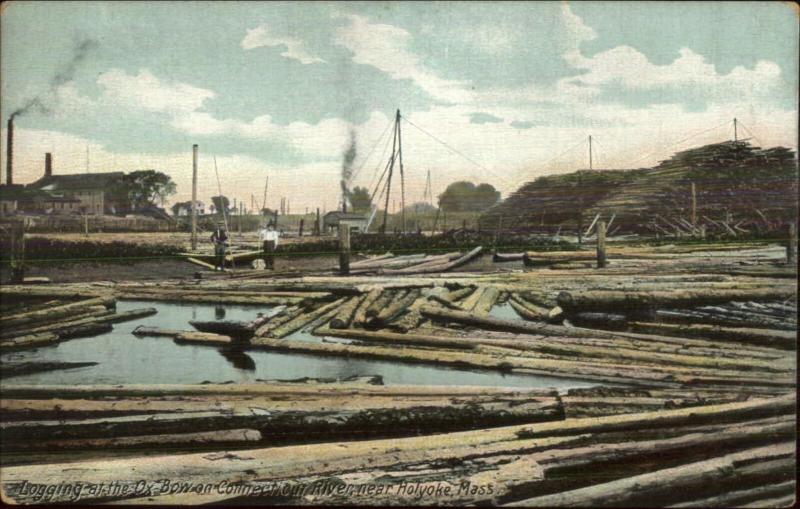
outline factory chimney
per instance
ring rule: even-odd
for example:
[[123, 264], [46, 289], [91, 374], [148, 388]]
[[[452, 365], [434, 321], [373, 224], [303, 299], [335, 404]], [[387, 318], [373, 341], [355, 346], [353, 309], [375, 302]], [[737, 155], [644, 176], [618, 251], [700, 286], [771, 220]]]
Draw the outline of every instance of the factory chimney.
[[46, 153], [45, 156], [45, 171], [44, 176], [47, 177], [51, 177], [52, 175], [52, 154], [50, 153]]
[[13, 155], [14, 123], [14, 113], [9, 118], [7, 126], [7, 156], [6, 179], [6, 184], [10, 185], [13, 184]]

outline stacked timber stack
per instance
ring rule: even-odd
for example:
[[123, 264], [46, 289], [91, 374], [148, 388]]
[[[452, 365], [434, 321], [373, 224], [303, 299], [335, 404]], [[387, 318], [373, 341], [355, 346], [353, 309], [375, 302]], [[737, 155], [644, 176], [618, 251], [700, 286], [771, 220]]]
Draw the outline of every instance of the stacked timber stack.
[[[373, 505], [511, 505], [533, 507], [639, 506], [644, 507], [786, 507], [794, 504], [796, 451], [795, 442], [795, 394], [786, 396], [608, 416], [552, 420], [493, 428], [408, 437], [349, 442], [327, 441], [296, 446], [246, 448], [246, 440], [261, 438], [252, 430], [238, 430], [234, 436], [244, 447], [158, 456], [135, 456], [114, 460], [85, 460], [76, 469], [74, 463], [58, 462], [45, 465], [4, 466], [3, 496], [17, 503], [35, 502], [35, 491], [21, 489], [27, 483], [91, 484], [98, 477], [125, 488], [112, 493], [84, 492], [81, 503], [117, 501], [157, 504], [235, 504], [244, 503], [308, 505], [368, 504]], [[241, 490], [135, 490], [136, 482], [159, 487], [168, 478], [193, 486], [212, 485], [235, 478]], [[47, 503], [75, 502], [71, 492], [59, 490]], [[83, 441], [93, 445], [108, 439], [51, 438], [47, 442]], [[115, 444], [147, 443], [140, 437], [117, 438]], [[218, 436], [204, 435], [191, 441], [205, 447]], [[44, 433], [45, 426], [33, 424], [29, 428], [31, 436]], [[262, 490], [265, 481], [273, 485], [298, 488]], [[152, 439], [179, 440], [175, 435], [149, 435]], [[19, 408], [36, 409], [32, 401], [18, 401]], [[9, 426], [16, 434], [26, 425]], [[35, 411], [47, 411], [47, 401]], [[471, 396], [452, 396], [461, 402]], [[329, 489], [343, 484], [347, 489]]]
[[[797, 180], [797, 164], [793, 150], [782, 147], [763, 149], [752, 146], [746, 141], [730, 142], [703, 146], [680, 152], [652, 168], [633, 170], [607, 170], [581, 171], [563, 175], [542, 177], [525, 185], [505, 200], [485, 213], [481, 219], [481, 226], [487, 229], [498, 228], [501, 216], [504, 228], [518, 227], [533, 231], [554, 232], [558, 226], [573, 232], [577, 227], [579, 215], [587, 225], [598, 214], [605, 219], [615, 217], [614, 227], [607, 234], [642, 233], [680, 237], [684, 236], [732, 238], [777, 231], [794, 220], [798, 193]], [[693, 216], [692, 183], [695, 187]]]

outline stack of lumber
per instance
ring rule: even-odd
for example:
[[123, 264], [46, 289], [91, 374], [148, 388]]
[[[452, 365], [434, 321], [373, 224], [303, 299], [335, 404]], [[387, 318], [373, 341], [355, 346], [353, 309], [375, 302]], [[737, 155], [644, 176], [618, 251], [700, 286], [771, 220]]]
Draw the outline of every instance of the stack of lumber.
[[152, 308], [137, 309], [118, 313], [114, 311], [115, 299], [109, 296], [102, 296], [72, 301], [51, 300], [44, 303], [31, 305], [28, 309], [18, 310], [12, 314], [3, 313], [0, 317], [0, 350], [24, 349], [55, 344], [64, 340], [93, 336], [110, 331], [114, 323], [141, 318], [155, 314], [156, 310]]
[[[578, 217], [582, 214], [584, 229], [598, 213], [606, 220], [615, 216], [615, 227], [609, 230], [609, 235], [633, 232], [674, 236], [701, 236], [700, 227], [705, 228], [705, 236], [736, 238], [745, 235], [775, 231], [794, 218], [797, 200], [797, 166], [794, 151], [783, 147], [764, 149], [750, 145], [747, 141], [731, 142], [698, 147], [680, 152], [654, 167], [636, 170], [585, 170], [563, 175], [541, 177], [526, 184], [508, 198], [485, 213], [481, 219], [481, 228], [496, 229], [501, 221], [504, 228], [524, 228], [528, 230], [554, 231], [558, 226], [573, 231], [578, 227]], [[691, 183], [696, 185], [695, 223], [691, 223]]]
[[[82, 504], [119, 500], [129, 503], [181, 504], [242, 503], [309, 505], [512, 505], [542, 507], [579, 506], [714, 507], [743, 506], [772, 507], [792, 506], [795, 487], [795, 394], [786, 396], [603, 416], [581, 417], [410, 437], [342, 442], [334, 441], [293, 446], [240, 448], [156, 456], [133, 456], [112, 460], [92, 460], [3, 467], [3, 496], [16, 503], [35, 503], [35, 491], [21, 489], [25, 484], [91, 484], [99, 479], [128, 489], [81, 493]], [[224, 481], [235, 482], [247, 490], [190, 489], [205, 485], [215, 486]], [[47, 503], [74, 502], [73, 494], [63, 490], [53, 493]], [[253, 430], [238, 433], [239, 442], [258, 437]], [[166, 480], [174, 479], [190, 488], [174, 490]], [[193, 443], [217, 438], [206, 435]]]

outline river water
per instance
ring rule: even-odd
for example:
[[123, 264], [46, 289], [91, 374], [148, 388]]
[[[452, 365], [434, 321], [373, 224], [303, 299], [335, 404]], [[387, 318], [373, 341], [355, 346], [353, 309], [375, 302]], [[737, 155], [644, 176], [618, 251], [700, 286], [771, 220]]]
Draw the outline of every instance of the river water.
[[[188, 320], [252, 320], [260, 312], [269, 312], [270, 308], [259, 306], [243, 306], [227, 305], [223, 308], [208, 304], [195, 304], [131, 301], [118, 301], [118, 312], [151, 306], [159, 310], [156, 315], [114, 325], [114, 331], [93, 337], [70, 340], [54, 346], [4, 354], [1, 361], [25, 361], [98, 362], [95, 366], [39, 373], [5, 379], [3, 384], [186, 384], [206, 382], [254, 382], [258, 380], [288, 380], [306, 377], [340, 379], [361, 375], [381, 375], [385, 384], [436, 385], [457, 385], [544, 388], [549, 387], [561, 390], [596, 385], [590, 382], [554, 377], [505, 374], [489, 371], [473, 371], [401, 362], [262, 351], [248, 351], [234, 354], [209, 346], [179, 345], [168, 337], [136, 337], [131, 332], [139, 325], [172, 329], [192, 330]], [[499, 305], [491, 314], [505, 318], [514, 318], [512, 308]], [[319, 340], [302, 331], [289, 337], [298, 340]]]

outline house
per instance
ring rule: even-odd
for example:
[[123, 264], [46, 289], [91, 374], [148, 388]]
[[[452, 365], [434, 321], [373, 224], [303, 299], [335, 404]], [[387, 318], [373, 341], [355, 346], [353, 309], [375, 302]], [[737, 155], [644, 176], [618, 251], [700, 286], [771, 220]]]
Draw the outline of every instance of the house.
[[[191, 201], [190, 201], [176, 203], [173, 207], [173, 211], [177, 212], [177, 216], [181, 217], [190, 216], [191, 214]], [[195, 207], [199, 216], [205, 215], [205, 206], [203, 202], [199, 200], [195, 202]]]
[[[57, 198], [46, 192], [34, 189], [24, 185], [16, 184], [6, 185], [0, 185], [0, 215], [4, 216], [11, 215], [22, 212], [31, 212], [35, 213], [44, 211], [47, 206], [54, 210], [64, 210], [64, 205], [57, 205], [58, 201], [53, 198]], [[60, 202], [67, 203], [67, 212], [74, 206], [74, 202]]]
[[[124, 172], [90, 173], [63, 175], [56, 175], [46, 172], [44, 176], [27, 187], [32, 189], [46, 192], [55, 197], [59, 197], [72, 203], [72, 210], [77, 213], [88, 214], [113, 214], [127, 209], [129, 205], [126, 201], [115, 199], [113, 190], [118, 189], [123, 185]], [[66, 201], [53, 201], [59, 207], [66, 206]], [[57, 208], [53, 211], [63, 210], [61, 208]]]
[[342, 212], [340, 211], [332, 211], [325, 214], [323, 221], [323, 227], [325, 231], [332, 232], [338, 230], [339, 224], [344, 224], [349, 225], [351, 231], [364, 232], [366, 231], [368, 220], [366, 216], [362, 214]]

